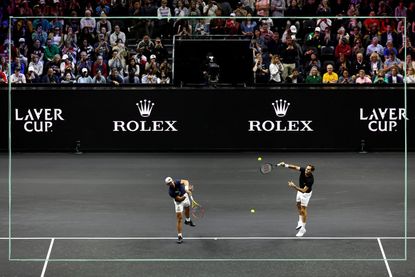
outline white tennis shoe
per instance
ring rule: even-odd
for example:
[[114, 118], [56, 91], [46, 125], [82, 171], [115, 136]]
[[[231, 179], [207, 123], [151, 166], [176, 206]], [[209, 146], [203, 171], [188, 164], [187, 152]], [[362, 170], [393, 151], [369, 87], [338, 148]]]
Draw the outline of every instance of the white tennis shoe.
[[306, 232], [306, 231], [305, 227], [302, 226], [296, 235], [296, 237], [302, 237]]

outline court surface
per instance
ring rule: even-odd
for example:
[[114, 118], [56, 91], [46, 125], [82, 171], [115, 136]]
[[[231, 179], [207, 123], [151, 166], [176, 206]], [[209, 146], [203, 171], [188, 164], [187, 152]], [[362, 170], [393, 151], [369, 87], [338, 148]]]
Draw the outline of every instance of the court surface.
[[[408, 162], [408, 239], [405, 243], [404, 153], [242, 153], [87, 153], [79, 155], [67, 153], [38, 154], [15, 153], [12, 159], [12, 222], [11, 261], [9, 261], [8, 188], [8, 157], [4, 153], [0, 157], [0, 276], [251, 276], [415, 276], [415, 178], [414, 169], [415, 155], [410, 152]], [[301, 165], [311, 163], [316, 166], [314, 191], [309, 207], [309, 217], [305, 238], [295, 238], [297, 217], [295, 204], [295, 192], [286, 185], [288, 180], [298, 181], [298, 172], [279, 167], [268, 175], [260, 175], [259, 166], [263, 163], [278, 161]], [[196, 227], [183, 226], [185, 242], [181, 245], [176, 244], [175, 216], [173, 204], [163, 180], [167, 176], [189, 179], [195, 187], [194, 198], [206, 207], [205, 218], [195, 221]]]

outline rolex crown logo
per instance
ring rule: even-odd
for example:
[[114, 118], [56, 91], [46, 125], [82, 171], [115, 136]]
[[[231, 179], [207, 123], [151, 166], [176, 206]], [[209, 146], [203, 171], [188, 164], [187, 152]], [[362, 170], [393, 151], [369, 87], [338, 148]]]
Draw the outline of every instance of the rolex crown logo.
[[151, 100], [140, 100], [139, 103], [136, 103], [137, 106], [141, 116], [144, 117], [149, 117], [151, 114], [153, 107], [155, 104], [150, 101]]
[[277, 117], [283, 117], [285, 116], [290, 105], [290, 103], [285, 100], [279, 99], [281, 100], [276, 100], [275, 103], [272, 103], [275, 113]]

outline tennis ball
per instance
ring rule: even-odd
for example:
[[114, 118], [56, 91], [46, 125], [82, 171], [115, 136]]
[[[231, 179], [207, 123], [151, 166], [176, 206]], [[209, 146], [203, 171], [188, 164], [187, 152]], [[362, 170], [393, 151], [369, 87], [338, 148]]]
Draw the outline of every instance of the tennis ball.
[[262, 157], [258, 157], [258, 161], [261, 161], [262, 159]]
[[250, 211], [251, 213], [255, 213], [255, 209], [251, 209]]

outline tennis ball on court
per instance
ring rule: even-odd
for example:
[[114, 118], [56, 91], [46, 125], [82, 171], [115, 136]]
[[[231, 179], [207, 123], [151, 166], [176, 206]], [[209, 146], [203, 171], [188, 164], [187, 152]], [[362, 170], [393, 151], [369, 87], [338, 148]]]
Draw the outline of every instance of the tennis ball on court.
[[258, 161], [261, 161], [262, 159], [262, 157], [258, 157]]
[[250, 211], [251, 213], [255, 213], [255, 209], [251, 209]]

